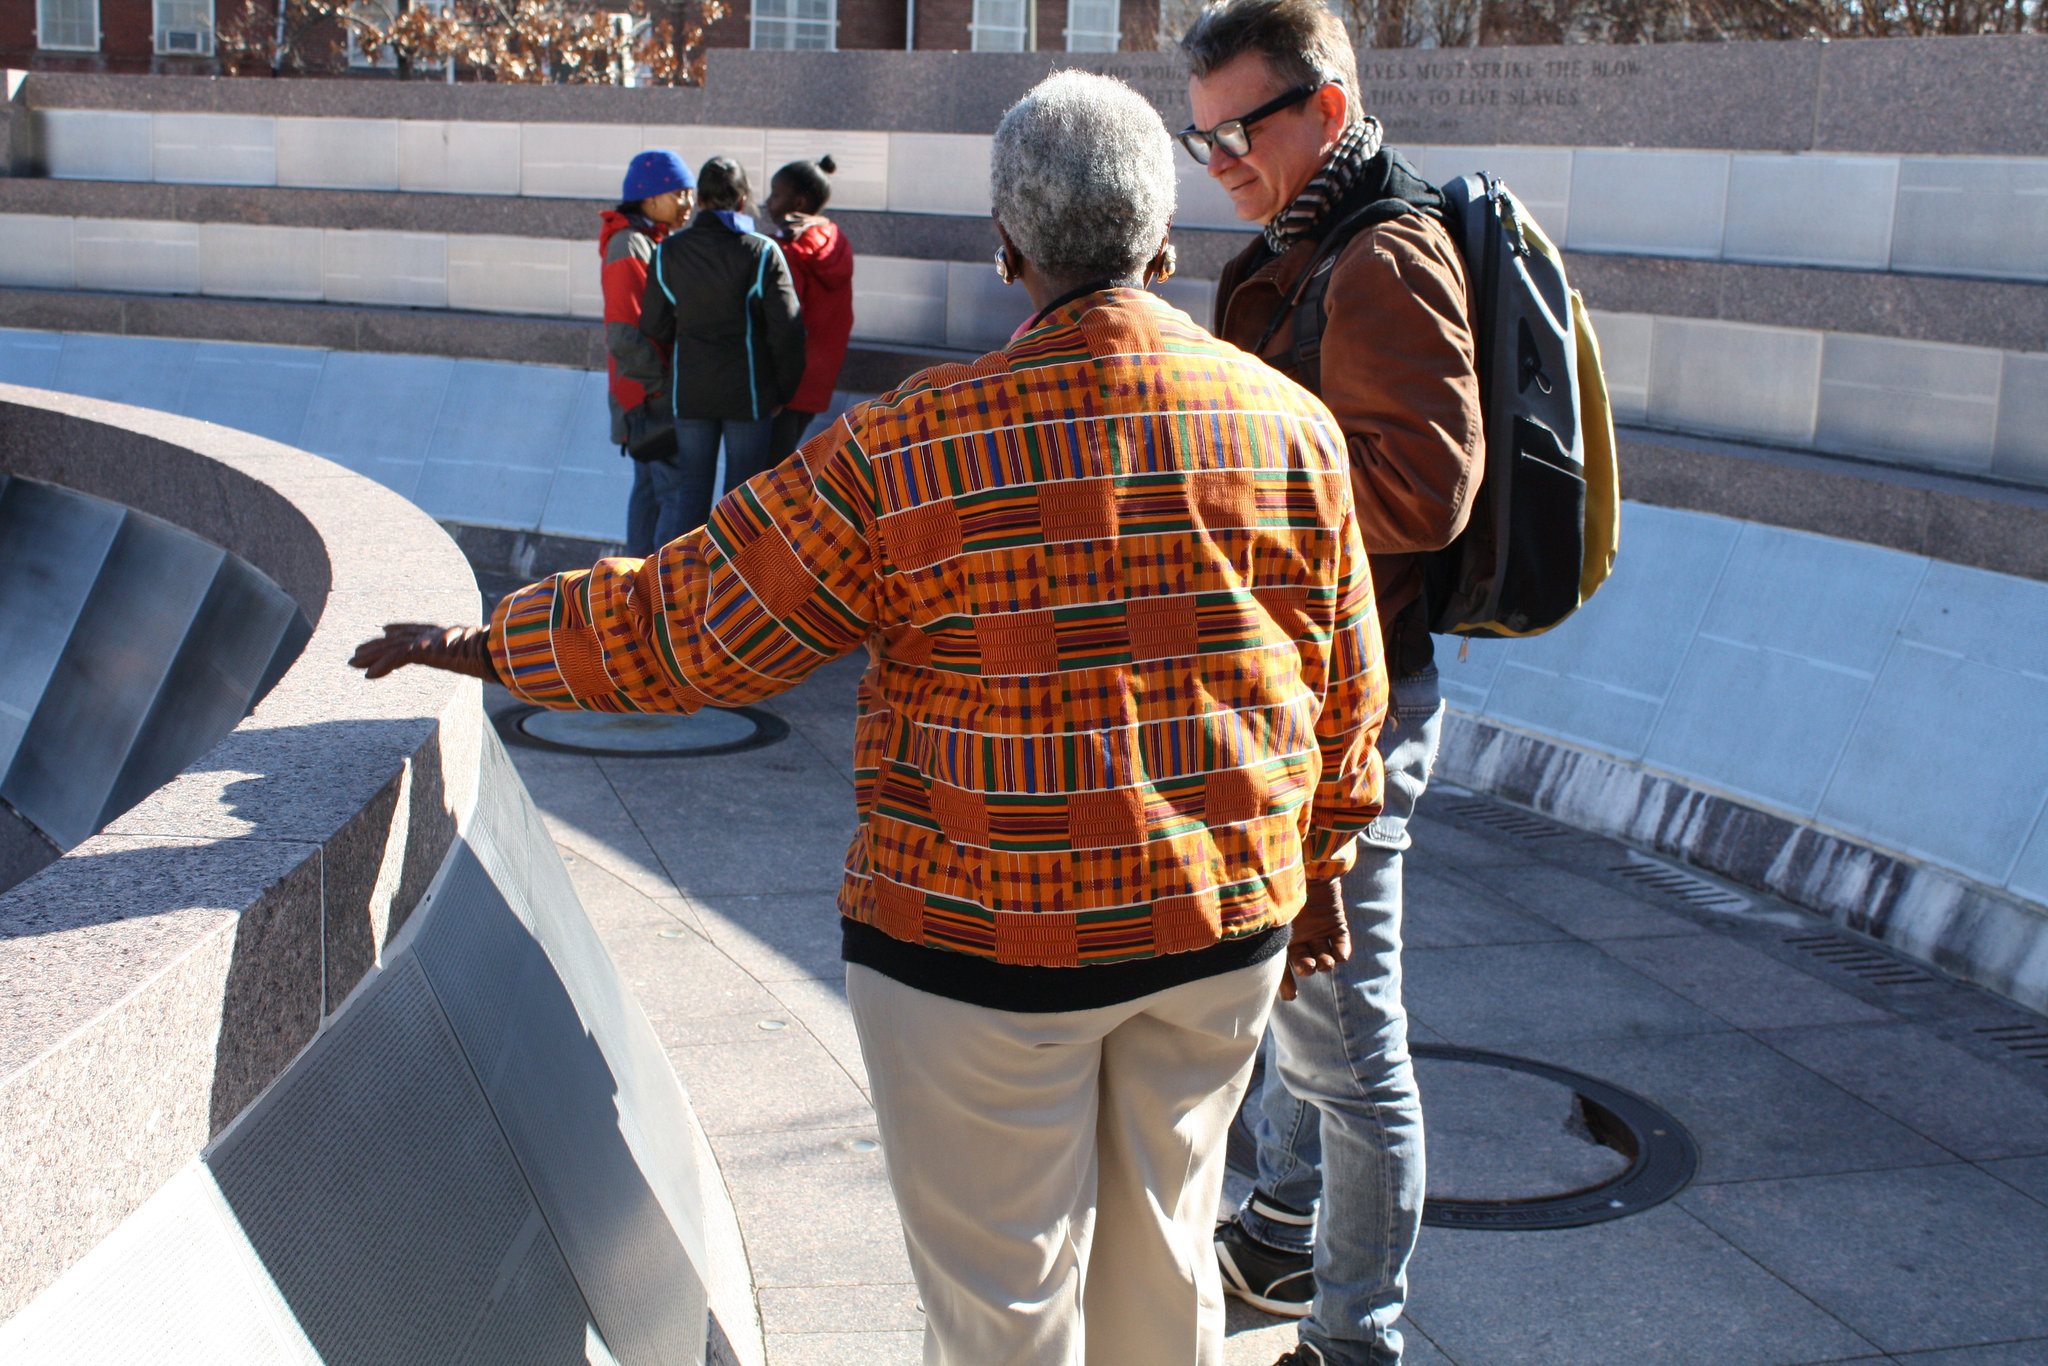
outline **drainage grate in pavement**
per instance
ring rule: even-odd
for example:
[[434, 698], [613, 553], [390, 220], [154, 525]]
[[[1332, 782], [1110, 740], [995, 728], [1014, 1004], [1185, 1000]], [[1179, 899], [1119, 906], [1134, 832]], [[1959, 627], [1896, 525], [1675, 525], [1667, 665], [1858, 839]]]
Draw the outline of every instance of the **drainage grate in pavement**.
[[1584, 1188], [1537, 1196], [1494, 1198], [1428, 1197], [1422, 1223], [1437, 1227], [1515, 1231], [1572, 1228], [1610, 1221], [1647, 1210], [1673, 1197], [1691, 1181], [1698, 1167], [1698, 1148], [1688, 1131], [1670, 1114], [1633, 1092], [1564, 1068], [1506, 1054], [1448, 1045], [1417, 1043], [1410, 1048], [1414, 1059], [1468, 1064], [1529, 1075], [1565, 1088], [1571, 1095], [1572, 1128], [1583, 1139], [1612, 1150], [1628, 1164], [1618, 1175]]
[[2000, 1044], [2013, 1053], [2048, 1067], [2048, 1027], [2029, 1023], [2012, 1024], [1976, 1027], [1976, 1032]]
[[1561, 838], [1573, 832], [1565, 828], [1505, 806], [1481, 800], [1451, 802], [1442, 808], [1447, 813], [1526, 840], [1541, 840]]
[[1741, 912], [1751, 908], [1751, 899], [1662, 862], [1631, 851], [1623, 864], [1611, 866], [1609, 870], [1645, 888], [1677, 898], [1697, 908], [1714, 911]]
[[1784, 943], [1874, 984], [1889, 986], [1931, 982], [1935, 980], [1932, 976], [1876, 949], [1829, 934], [1812, 934], [1786, 937]]

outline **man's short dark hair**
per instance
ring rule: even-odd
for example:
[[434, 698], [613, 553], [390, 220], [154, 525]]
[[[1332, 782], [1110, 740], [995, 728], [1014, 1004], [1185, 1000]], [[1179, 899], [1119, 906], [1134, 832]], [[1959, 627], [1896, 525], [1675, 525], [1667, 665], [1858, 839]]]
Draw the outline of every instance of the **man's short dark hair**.
[[1194, 76], [1202, 78], [1249, 51], [1263, 55], [1284, 88], [1333, 80], [1341, 81], [1347, 94], [1353, 121], [1362, 116], [1355, 53], [1342, 21], [1319, 0], [1216, 0], [1204, 7], [1179, 43]]

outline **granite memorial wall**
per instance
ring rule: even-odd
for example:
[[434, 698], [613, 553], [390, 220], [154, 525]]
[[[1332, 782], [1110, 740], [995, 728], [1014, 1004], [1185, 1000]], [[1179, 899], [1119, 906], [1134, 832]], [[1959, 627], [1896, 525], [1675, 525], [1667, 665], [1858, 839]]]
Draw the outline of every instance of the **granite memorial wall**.
[[[476, 682], [416, 669], [372, 687], [345, 664], [353, 645], [390, 619], [475, 620], [480, 600], [461, 553], [421, 512], [372, 482], [308, 454], [200, 421], [0, 385], [0, 516], [39, 497], [45, 530], [70, 530], [71, 553], [28, 563], [15, 533], [0, 633], [12, 688], [65, 638], [27, 739], [68, 759], [88, 801], [24, 810], [54, 829], [50, 810], [83, 812], [64, 853], [0, 894], [0, 1362], [30, 1366], [118, 1361], [216, 1363], [701, 1362], [710, 1343], [756, 1334], [744, 1257], [705, 1232], [731, 1209], [674, 1070], [583, 911], [553, 842], [486, 720]], [[113, 770], [152, 787], [111, 801], [94, 755], [170, 702], [171, 724], [140, 727], [150, 762]], [[124, 534], [167, 561], [154, 579], [121, 573]], [[23, 595], [87, 599], [63, 621]], [[94, 528], [111, 547], [91, 574]], [[172, 686], [137, 690], [155, 668]]]
[[[1617, 579], [1583, 620], [1548, 641], [1476, 651], [1456, 697], [1505, 739], [1453, 746], [1468, 777], [1752, 878], [1850, 919], [1874, 905], [1859, 849], [1889, 860], [1886, 886], [1921, 885], [1877, 931], [2018, 991], [2034, 991], [2043, 817], [2023, 779], [1999, 828], [1927, 824], [1884, 798], [1882, 714], [1931, 714], [1960, 685], [2048, 714], [2036, 669], [2000, 646], [1995, 622], [2034, 612], [2048, 559], [2048, 206], [2048, 38], [2022, 37], [1362, 54], [1364, 99], [1428, 176], [1499, 171], [1553, 233], [1595, 312], [1623, 436], [1624, 493], [1682, 517], [1635, 517]], [[735, 155], [760, 179], [785, 159], [831, 152], [841, 163], [832, 209], [856, 246], [856, 347], [844, 385], [871, 393], [938, 357], [1000, 344], [1025, 307], [988, 269], [988, 135], [1006, 105], [1054, 65], [1080, 64], [1130, 79], [1176, 127], [1189, 116], [1172, 54], [716, 53], [701, 90], [640, 90], [32, 76], [15, 84], [0, 223], [0, 374], [240, 424], [350, 464], [476, 537], [615, 539], [628, 469], [604, 443], [593, 217], [626, 159], [647, 145]], [[1182, 275], [1162, 292], [1202, 317], [1217, 269], [1247, 238], [1207, 176], [1180, 158]], [[1916, 761], [1929, 800], [1968, 804], [1986, 772], [2021, 776], [2036, 759], [1993, 725]], [[1897, 552], [1897, 617], [1873, 619], [1850, 562], [1798, 538]], [[1763, 534], [1810, 573], [1801, 595], [1752, 601], [1737, 571]], [[1756, 839], [1720, 840], [1675, 815], [1712, 798], [1781, 822]], [[1715, 742], [1758, 714], [1784, 718], [1773, 773]], [[1711, 591], [1670, 578], [1686, 544], [1721, 545]], [[1746, 605], [1677, 620], [1658, 594], [1686, 588]], [[1963, 645], [1939, 645], [1917, 625], [1928, 614], [1976, 623]], [[1967, 683], [1923, 667], [1932, 656], [1961, 659]], [[1997, 922], [1997, 946], [1967, 946], [1971, 925]], [[380, 394], [376, 422], [351, 395]]]
[[[1483, 167], [1503, 174], [1567, 250], [1604, 331], [1618, 408], [1625, 422], [2041, 484], [2048, 472], [2048, 150], [2039, 118], [2048, 39], [2001, 38], [1364, 54], [1365, 99], [1426, 174], [1439, 179]], [[718, 52], [703, 89], [526, 88], [345, 81], [272, 82], [28, 75], [9, 109], [13, 163], [23, 174], [0, 184], [0, 283], [38, 292], [4, 300], [0, 323], [108, 331], [104, 295], [236, 299], [404, 311], [378, 323], [380, 350], [490, 349], [491, 360], [590, 356], [558, 339], [471, 327], [466, 342], [416, 316], [422, 310], [522, 319], [594, 317], [600, 305], [589, 219], [628, 157], [649, 144], [736, 155], [759, 179], [783, 160], [831, 151], [841, 164], [833, 205], [856, 247], [857, 351], [847, 387], [872, 392], [917, 366], [923, 348], [982, 349], [1006, 337], [1023, 304], [987, 271], [987, 135], [1007, 103], [1052, 66], [1073, 61], [1132, 80], [1176, 127], [1189, 116], [1173, 55]], [[1226, 200], [1192, 162], [1180, 160], [1182, 277], [1162, 292], [1200, 317], [1216, 270], [1245, 238]], [[155, 306], [157, 328], [250, 341], [219, 316]], [[335, 319], [300, 317], [301, 328], [331, 335]]]

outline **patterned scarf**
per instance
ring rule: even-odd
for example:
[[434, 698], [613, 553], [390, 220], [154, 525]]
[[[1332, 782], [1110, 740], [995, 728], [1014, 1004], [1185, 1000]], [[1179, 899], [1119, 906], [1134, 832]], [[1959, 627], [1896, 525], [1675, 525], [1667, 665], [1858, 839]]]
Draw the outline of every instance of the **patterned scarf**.
[[1317, 229], [1332, 206], [1341, 200], [1365, 167], [1379, 153], [1382, 143], [1382, 128], [1375, 118], [1367, 116], [1347, 128], [1324, 164], [1292, 204], [1263, 229], [1266, 246], [1276, 255], [1284, 253], [1291, 244]]

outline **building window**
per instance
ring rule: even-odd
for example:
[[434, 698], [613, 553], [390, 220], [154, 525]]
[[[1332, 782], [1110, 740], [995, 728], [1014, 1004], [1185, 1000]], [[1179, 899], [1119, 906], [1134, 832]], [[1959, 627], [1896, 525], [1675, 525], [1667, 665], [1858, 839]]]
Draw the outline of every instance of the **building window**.
[[[396, 69], [396, 56], [388, 46], [366, 49], [363, 34], [354, 21], [346, 24], [346, 49], [350, 67]], [[396, 0], [356, 0], [349, 8], [351, 18], [380, 30], [388, 29], [397, 17]]]
[[213, 0], [155, 0], [155, 50], [160, 55], [211, 56], [214, 49], [214, 25]]
[[38, 0], [37, 31], [39, 48], [51, 50], [97, 51], [100, 43], [98, 0]]
[[1033, 50], [1032, 18], [1036, 0], [974, 0], [971, 28], [972, 50], [1013, 52]]
[[1067, 50], [1071, 52], [1114, 52], [1119, 49], [1120, 31], [1119, 0], [1068, 0]]
[[836, 0], [753, 0], [751, 44], [754, 49], [830, 51], [836, 49]]
[[[350, 67], [395, 70], [398, 64], [396, 52], [388, 45], [370, 49], [365, 47], [365, 36], [353, 21], [346, 25], [346, 52]], [[381, 32], [389, 30], [399, 17], [398, 0], [354, 0], [348, 7], [352, 18]], [[413, 9], [440, 14], [448, 8], [448, 0], [413, 0]], [[415, 61], [415, 71], [445, 71], [446, 61], [426, 62]]]

